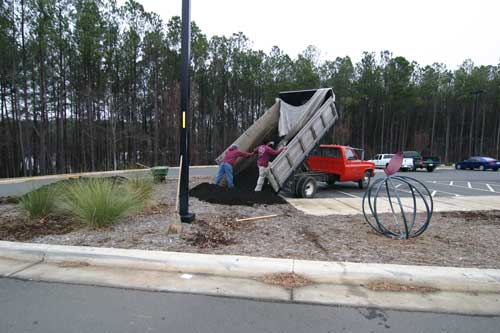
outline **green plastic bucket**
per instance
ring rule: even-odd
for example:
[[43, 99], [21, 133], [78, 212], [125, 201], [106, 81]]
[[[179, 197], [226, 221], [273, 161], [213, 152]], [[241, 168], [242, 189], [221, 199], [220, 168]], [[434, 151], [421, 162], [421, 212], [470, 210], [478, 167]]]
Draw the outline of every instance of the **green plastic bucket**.
[[151, 172], [153, 177], [156, 182], [160, 182], [164, 181], [167, 175], [168, 171], [168, 167], [164, 166], [156, 166], [158, 167], [153, 167], [151, 168]]

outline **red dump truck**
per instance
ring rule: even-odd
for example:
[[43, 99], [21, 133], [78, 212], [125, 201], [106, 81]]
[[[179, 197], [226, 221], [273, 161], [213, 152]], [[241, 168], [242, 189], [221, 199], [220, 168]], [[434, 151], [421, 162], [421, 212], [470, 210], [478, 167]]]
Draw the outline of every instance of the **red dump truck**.
[[370, 182], [370, 178], [374, 176], [375, 164], [372, 162], [364, 161], [364, 151], [353, 147], [338, 145], [325, 145], [320, 146], [311, 152], [307, 159], [306, 165], [309, 171], [300, 173], [299, 178], [295, 182], [295, 195], [299, 197], [308, 198], [313, 197], [317, 189], [317, 182], [322, 181], [332, 185], [338, 182], [356, 182], [361, 189], [366, 188]]

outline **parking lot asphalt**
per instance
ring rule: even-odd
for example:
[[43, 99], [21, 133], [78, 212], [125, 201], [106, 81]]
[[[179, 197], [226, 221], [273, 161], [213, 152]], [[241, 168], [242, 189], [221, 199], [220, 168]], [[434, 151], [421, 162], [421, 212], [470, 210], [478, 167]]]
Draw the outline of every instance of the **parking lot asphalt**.
[[[500, 172], [488, 171], [480, 171], [458, 170], [446, 168], [442, 168], [431, 172], [424, 171], [406, 172], [400, 172], [396, 175], [414, 178], [423, 183], [429, 190], [433, 197], [456, 197], [479, 196], [500, 196]], [[329, 186], [324, 183], [320, 183], [315, 198], [362, 198], [366, 190], [359, 189], [357, 183], [351, 182], [344, 183], [337, 183], [333, 186]], [[395, 183], [395, 185], [402, 196], [408, 196], [408, 188], [400, 183]], [[375, 177], [371, 181], [373, 182], [385, 176], [383, 170], [377, 170]]]
[[[449, 168], [439, 168], [432, 172], [428, 172], [424, 170], [420, 170], [415, 172], [399, 172], [398, 175], [414, 178], [424, 183], [430, 191], [433, 197], [496, 196], [500, 196], [500, 172], [486, 171], [457, 170]], [[351, 182], [344, 182], [329, 186], [325, 183], [320, 183], [315, 198], [362, 198], [366, 190], [359, 189], [357, 183]], [[0, 182], [0, 196], [17, 195], [23, 194], [40, 186], [50, 183], [60, 179], [38, 179], [34, 178], [33, 181], [23, 181], [15, 182], [15, 179], [9, 179], [4, 182]], [[195, 177], [205, 176], [214, 176], [217, 170], [217, 166], [204, 166], [202, 167], [193, 167], [189, 176]], [[395, 184], [398, 188], [399, 193], [403, 196], [409, 196], [403, 185]], [[378, 169], [375, 176], [371, 181], [373, 182], [380, 178], [385, 176], [383, 170]], [[168, 177], [177, 177], [177, 168], [170, 168]], [[281, 192], [286, 197], [291, 197], [291, 193]]]

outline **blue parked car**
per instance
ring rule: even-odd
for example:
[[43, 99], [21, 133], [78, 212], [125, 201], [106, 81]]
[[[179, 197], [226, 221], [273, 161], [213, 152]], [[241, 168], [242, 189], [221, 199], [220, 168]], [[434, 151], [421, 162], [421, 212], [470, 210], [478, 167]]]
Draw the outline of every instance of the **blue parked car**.
[[456, 169], [472, 169], [470, 170], [478, 169], [482, 171], [490, 169], [497, 172], [500, 167], [500, 161], [489, 157], [475, 156], [477, 157], [470, 157], [469, 159], [456, 163], [455, 166]]

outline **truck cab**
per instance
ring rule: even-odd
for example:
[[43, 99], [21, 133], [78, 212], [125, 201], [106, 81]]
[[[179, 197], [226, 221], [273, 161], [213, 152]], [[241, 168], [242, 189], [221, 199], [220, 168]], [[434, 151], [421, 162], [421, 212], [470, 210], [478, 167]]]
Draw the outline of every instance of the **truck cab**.
[[416, 151], [405, 151], [404, 150], [403, 155], [405, 159], [409, 158], [413, 159], [413, 169], [411, 170], [415, 171], [418, 169], [427, 169], [428, 172], [433, 172], [435, 168], [439, 166], [440, 165], [440, 161], [438, 157], [433, 156], [423, 157]]
[[337, 145], [321, 145], [311, 153], [307, 160], [307, 165], [312, 172], [320, 172], [328, 175], [327, 179], [327, 183], [332, 184], [336, 182], [345, 182], [352, 181], [357, 182], [360, 188], [364, 188], [368, 186], [370, 178], [374, 176], [375, 163], [363, 160], [364, 154], [363, 150], [347, 146]]

